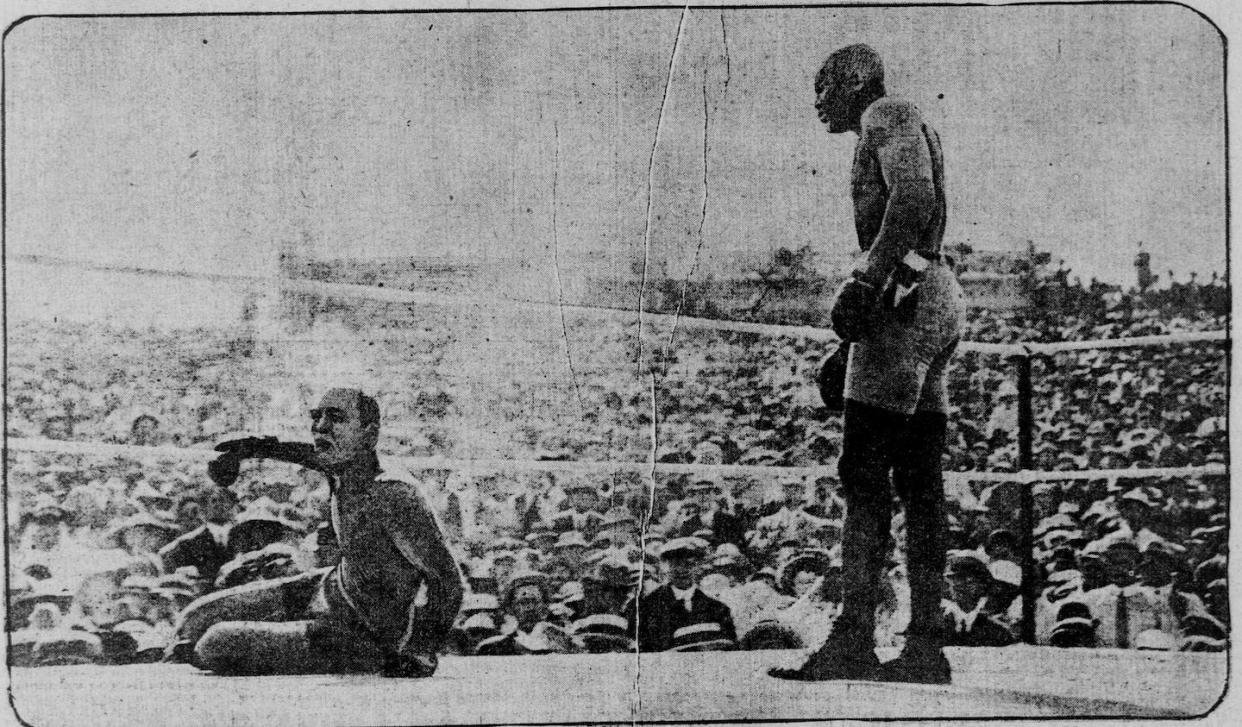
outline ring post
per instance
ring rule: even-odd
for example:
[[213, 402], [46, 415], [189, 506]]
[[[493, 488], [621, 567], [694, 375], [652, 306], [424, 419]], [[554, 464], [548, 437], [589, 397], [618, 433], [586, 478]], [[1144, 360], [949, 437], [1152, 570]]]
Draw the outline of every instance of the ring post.
[[[1022, 544], [1022, 604], [1021, 641], [1030, 644], [1035, 644], [1035, 609], [1037, 576], [1034, 555], [1034, 501], [1032, 483], [1023, 481], [1020, 502], [1020, 525]], [[1019, 470], [1024, 471], [1033, 471], [1033, 395], [1030, 353], [1025, 353], [1016, 357], [1018, 376], [1018, 441]]]

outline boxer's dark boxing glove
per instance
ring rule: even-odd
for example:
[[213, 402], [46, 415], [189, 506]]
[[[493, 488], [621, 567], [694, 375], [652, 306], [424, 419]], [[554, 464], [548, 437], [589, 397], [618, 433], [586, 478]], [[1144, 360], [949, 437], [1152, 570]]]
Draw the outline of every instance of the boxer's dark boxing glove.
[[820, 396], [826, 409], [832, 412], [842, 412], [844, 408], [844, 393], [846, 373], [850, 344], [846, 342], [839, 346], [821, 362], [817, 378], [817, 383]]
[[879, 311], [880, 299], [880, 292], [873, 284], [852, 276], [839, 289], [831, 310], [831, 320], [834, 331], [845, 342], [855, 342], [863, 340], [875, 327]]
[[283, 442], [275, 437], [247, 437], [220, 442], [215, 448], [221, 455], [208, 464], [208, 475], [220, 487], [229, 487], [234, 484], [239, 474], [241, 461], [247, 459], [275, 459], [315, 469], [320, 469], [316, 459], [313, 444], [297, 442]]

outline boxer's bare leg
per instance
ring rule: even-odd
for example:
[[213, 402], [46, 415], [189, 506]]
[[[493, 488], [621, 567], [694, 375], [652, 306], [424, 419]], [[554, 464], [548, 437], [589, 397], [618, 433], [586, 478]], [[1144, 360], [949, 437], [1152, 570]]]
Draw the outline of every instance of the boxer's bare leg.
[[210, 594], [196, 600], [187, 606], [179, 616], [175, 636], [166, 653], [166, 661], [189, 661], [195, 645], [210, 628], [219, 623], [232, 621], [267, 622], [287, 621], [303, 618], [309, 604], [322, 577], [322, 573], [308, 573], [292, 577], [248, 584]]
[[942, 652], [944, 641], [941, 607], [946, 542], [942, 458], [947, 421], [946, 414], [920, 410], [912, 417], [909, 432], [904, 439], [893, 473], [894, 486], [906, 509], [907, 567], [910, 589], [911, 620], [906, 630], [906, 645], [898, 659], [884, 665], [886, 680], [913, 682], [949, 683], [950, 679], [949, 665]]
[[842, 547], [843, 610], [826, 642], [796, 670], [772, 670], [771, 675], [783, 678], [814, 680], [847, 679], [875, 680], [881, 677], [880, 664], [875, 654], [875, 615], [879, 583], [890, 544], [889, 532], [892, 512], [892, 491], [889, 474], [901, 441], [908, 428], [908, 416], [848, 399], [845, 405], [845, 432], [839, 468], [843, 494], [847, 505]]
[[377, 673], [385, 667], [385, 657], [379, 647], [364, 635], [315, 620], [278, 622], [232, 621], [217, 624], [208, 629], [195, 648], [195, 661], [200, 667], [221, 675], [251, 675], [341, 673]]

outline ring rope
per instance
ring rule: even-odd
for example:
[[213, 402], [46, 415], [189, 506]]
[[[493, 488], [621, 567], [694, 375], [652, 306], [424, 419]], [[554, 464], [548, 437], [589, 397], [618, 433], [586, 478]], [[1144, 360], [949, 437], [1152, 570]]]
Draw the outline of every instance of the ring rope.
[[[960, 351], [1006, 356], [1049, 355], [1068, 351], [1173, 345], [1200, 342], [1230, 342], [1228, 331], [1215, 330], [1087, 341], [1012, 344], [963, 341], [959, 346]], [[284, 289], [295, 292], [346, 298], [426, 305], [454, 304], [467, 307], [482, 307], [489, 304], [475, 296], [420, 292], [363, 285], [282, 278], [280, 284]], [[239, 274], [202, 273], [122, 266], [113, 266], [41, 255], [10, 255], [11, 262], [51, 266], [61, 266], [96, 271], [159, 277], [172, 277], [257, 287], [268, 289], [273, 281], [270, 277]], [[831, 329], [808, 326], [779, 325], [674, 315], [641, 311], [644, 322], [658, 322], [685, 327], [798, 338], [833, 343], [840, 340]], [[551, 312], [559, 308], [609, 317], [633, 316], [634, 310], [597, 306], [504, 299], [495, 303], [510, 308]]]
[[[617, 472], [650, 473], [652, 462], [616, 461], [565, 461], [486, 459], [459, 459], [439, 457], [385, 457], [413, 471], [448, 470], [476, 473], [487, 472], [553, 472], [587, 474], [607, 474]], [[947, 482], [1016, 482], [1022, 484], [1069, 480], [1162, 478], [1227, 475], [1229, 470], [1222, 463], [1196, 466], [1152, 468], [1100, 469], [1072, 471], [1040, 471], [1028, 470], [1008, 472], [962, 471], [943, 473]], [[208, 447], [143, 446], [30, 438], [8, 438], [7, 448], [11, 451], [139, 459], [172, 460], [207, 462], [219, 454]], [[654, 466], [657, 472], [668, 474], [710, 473], [725, 476], [756, 475], [792, 476], [836, 476], [835, 465], [801, 466], [738, 465], [656, 462]]]

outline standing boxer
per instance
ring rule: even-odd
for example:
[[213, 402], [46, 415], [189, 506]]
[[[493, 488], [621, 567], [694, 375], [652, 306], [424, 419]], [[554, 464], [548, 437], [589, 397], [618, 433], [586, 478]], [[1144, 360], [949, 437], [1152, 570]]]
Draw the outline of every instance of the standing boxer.
[[[858, 241], [867, 256], [840, 290], [831, 312], [834, 329], [850, 346], [845, 382], [844, 435], [839, 471], [847, 506], [843, 537], [843, 611], [827, 641], [797, 669], [772, 669], [773, 677], [808, 680], [849, 679], [947, 683], [951, 672], [942, 652], [943, 639], [940, 609], [945, 555], [942, 461], [948, 409], [946, 373], [959, 339], [964, 315], [961, 288], [941, 252], [946, 213], [943, 160], [939, 138], [912, 103], [885, 95], [882, 61], [873, 49], [860, 43], [832, 52], [815, 78], [816, 110], [830, 133], [857, 133], [851, 183]], [[906, 509], [911, 612], [905, 647], [898, 658], [881, 666], [873, 650], [878, 586], [889, 550], [892, 495], [894, 487]]]

